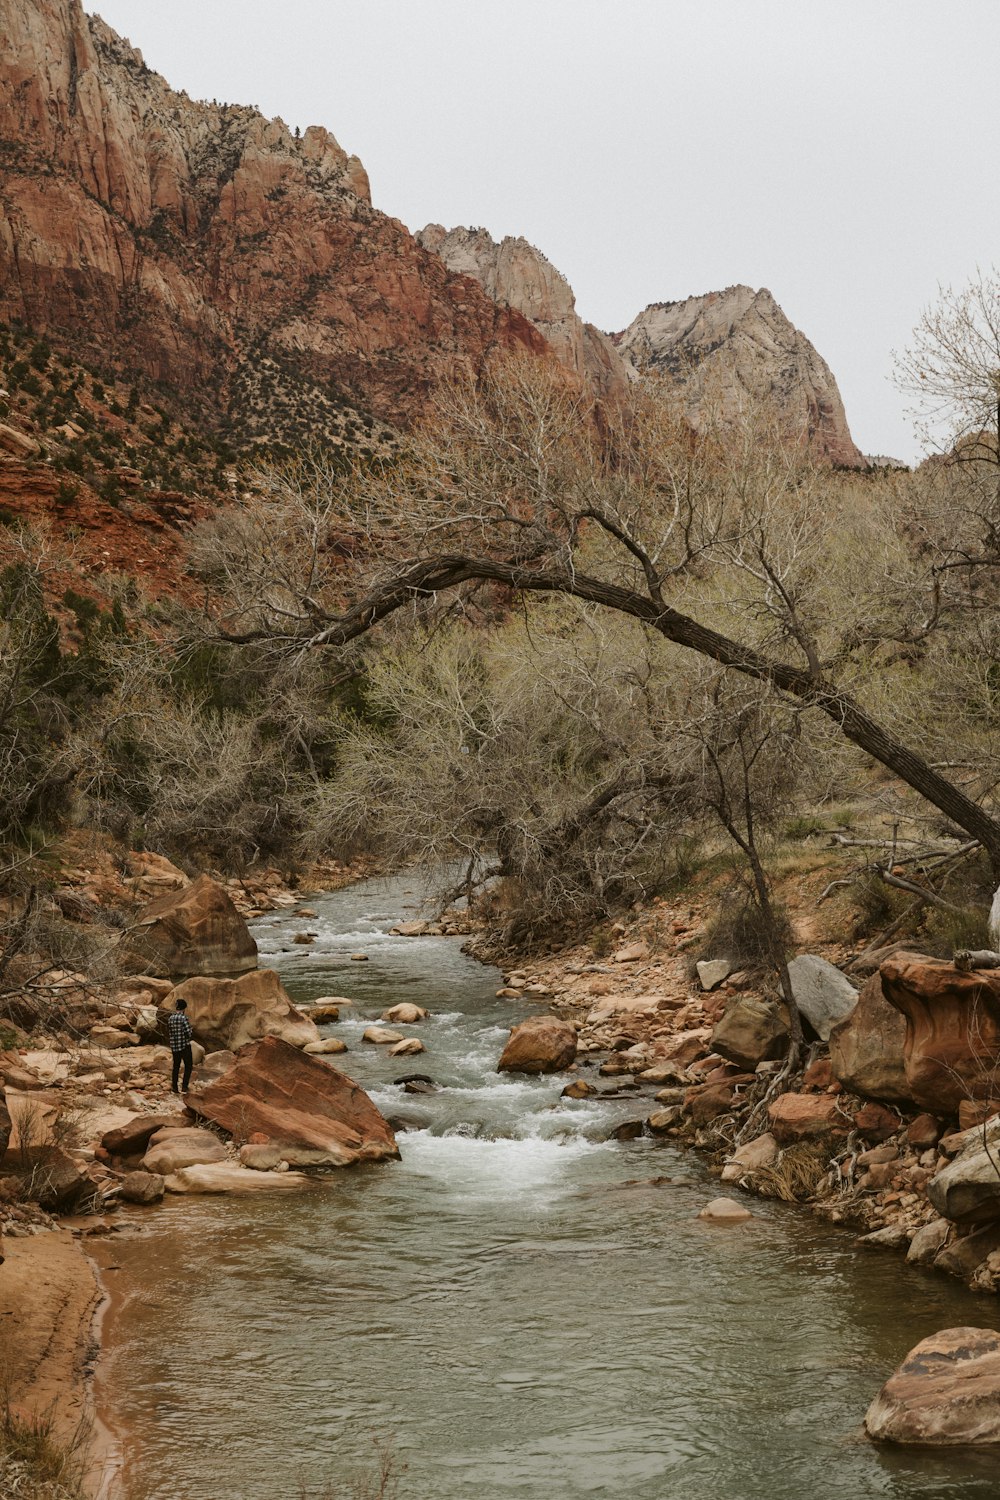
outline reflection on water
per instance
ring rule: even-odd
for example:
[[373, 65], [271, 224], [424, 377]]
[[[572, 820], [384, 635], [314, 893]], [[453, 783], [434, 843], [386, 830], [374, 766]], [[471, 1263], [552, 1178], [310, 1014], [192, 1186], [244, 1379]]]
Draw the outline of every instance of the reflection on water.
[[[288, 1500], [302, 1492], [333, 1492], [372, 1464], [372, 1439], [390, 1438], [406, 1469], [399, 1496], [413, 1500], [562, 1500], [586, 1494], [664, 1500], [697, 1495], [713, 1500], [995, 1497], [996, 1458], [876, 1450], [859, 1433], [865, 1407], [889, 1371], [920, 1337], [960, 1322], [1000, 1326], [998, 1306], [886, 1256], [857, 1254], [850, 1239], [786, 1205], [756, 1203], [750, 1224], [721, 1230], [693, 1217], [714, 1188], [695, 1158], [659, 1141], [606, 1142], [612, 1125], [648, 1111], [648, 1101], [561, 1101], [559, 1081], [498, 1076], [494, 1070], [507, 1027], [526, 1007], [494, 999], [499, 976], [465, 959], [454, 939], [393, 939], [386, 932], [412, 898], [396, 880], [310, 900], [317, 943], [304, 953], [290, 938], [304, 923], [293, 915], [258, 924], [263, 962], [274, 962], [297, 998], [338, 993], [357, 1002], [329, 1032], [349, 1042], [344, 1064], [387, 1112], [419, 1127], [400, 1136], [402, 1162], [332, 1175], [303, 1196], [254, 1202], [180, 1199], [136, 1222], [143, 1228], [115, 1244], [129, 1298], [119, 1316], [110, 1374], [113, 1401], [137, 1463], [138, 1492], [152, 1500]], [[431, 1020], [402, 1030], [426, 1041], [426, 1055], [396, 1060], [359, 1040], [366, 1023], [402, 998], [430, 1007]], [[445, 1086], [436, 1095], [408, 1096], [392, 1080], [418, 1070]]]

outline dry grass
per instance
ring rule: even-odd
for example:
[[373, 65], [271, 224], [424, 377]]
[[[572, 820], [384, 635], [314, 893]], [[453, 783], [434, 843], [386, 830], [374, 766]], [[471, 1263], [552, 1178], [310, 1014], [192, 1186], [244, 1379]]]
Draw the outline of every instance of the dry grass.
[[822, 1179], [826, 1176], [828, 1166], [823, 1149], [805, 1142], [786, 1148], [771, 1167], [759, 1167], [747, 1173], [747, 1180], [754, 1191], [763, 1197], [775, 1198], [788, 1202], [800, 1202], [812, 1195]]
[[0, 1390], [0, 1497], [15, 1497], [19, 1500], [85, 1500], [84, 1482], [90, 1438], [90, 1427], [82, 1422], [67, 1440], [60, 1438], [56, 1432], [54, 1415], [51, 1410], [25, 1418], [14, 1410], [10, 1398], [9, 1378], [4, 1377]]

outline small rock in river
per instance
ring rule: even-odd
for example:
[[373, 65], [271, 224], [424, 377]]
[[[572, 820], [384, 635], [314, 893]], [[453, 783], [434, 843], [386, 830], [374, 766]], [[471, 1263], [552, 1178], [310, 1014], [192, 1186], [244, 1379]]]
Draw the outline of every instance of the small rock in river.
[[408, 1002], [402, 1002], [382, 1012], [381, 1019], [394, 1024], [414, 1024], [427, 1018], [429, 1014], [427, 1009]]
[[378, 1045], [386, 1045], [398, 1043], [405, 1040], [402, 1034], [376, 1025], [366, 1028], [361, 1039], [366, 1042]]
[[409, 1037], [395, 1043], [390, 1049], [389, 1055], [393, 1057], [420, 1054], [425, 1050], [424, 1045], [418, 1038]]
[[301, 932], [293, 935], [293, 943], [305, 945], [314, 943], [317, 933]]
[[342, 1053], [348, 1050], [347, 1045], [342, 1039], [331, 1037], [308, 1043], [302, 1049], [304, 1053], [311, 1055], [329, 1055]]
[[597, 1093], [595, 1086], [582, 1079], [578, 1079], [565, 1086], [561, 1092], [561, 1097], [576, 1099], [589, 1097]]
[[729, 1197], [720, 1197], [708, 1203], [698, 1214], [698, 1218], [720, 1223], [734, 1223], [745, 1222], [753, 1217], [750, 1211], [739, 1203]]
[[351, 955], [351, 961], [360, 962], [365, 962], [369, 961], [369, 956], [364, 953], [356, 953]]

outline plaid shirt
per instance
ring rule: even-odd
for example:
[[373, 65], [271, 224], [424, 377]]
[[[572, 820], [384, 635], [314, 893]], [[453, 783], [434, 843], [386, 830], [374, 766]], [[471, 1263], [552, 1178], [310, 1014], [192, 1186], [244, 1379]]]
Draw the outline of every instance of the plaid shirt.
[[185, 1014], [179, 1010], [168, 1015], [167, 1022], [170, 1045], [172, 1052], [177, 1053], [183, 1052], [191, 1042], [193, 1037], [192, 1027]]

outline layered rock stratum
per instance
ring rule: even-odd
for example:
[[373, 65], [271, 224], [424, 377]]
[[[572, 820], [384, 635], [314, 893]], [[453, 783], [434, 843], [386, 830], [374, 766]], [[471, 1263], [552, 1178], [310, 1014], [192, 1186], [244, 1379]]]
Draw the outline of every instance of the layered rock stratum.
[[0, 0], [0, 319], [17, 319], [78, 352], [90, 345], [103, 365], [140, 374], [201, 405], [210, 419], [231, 416], [237, 436], [297, 438], [311, 415], [322, 423], [341, 405], [396, 426], [413, 418], [436, 381], [460, 369], [477, 370], [489, 351], [513, 347], [546, 353], [543, 337], [522, 314], [489, 298], [475, 279], [450, 273], [441, 259], [418, 244], [402, 224], [373, 208], [365, 168], [319, 125], [299, 135], [248, 106], [191, 101], [148, 67], [141, 54], [75, 0]]

